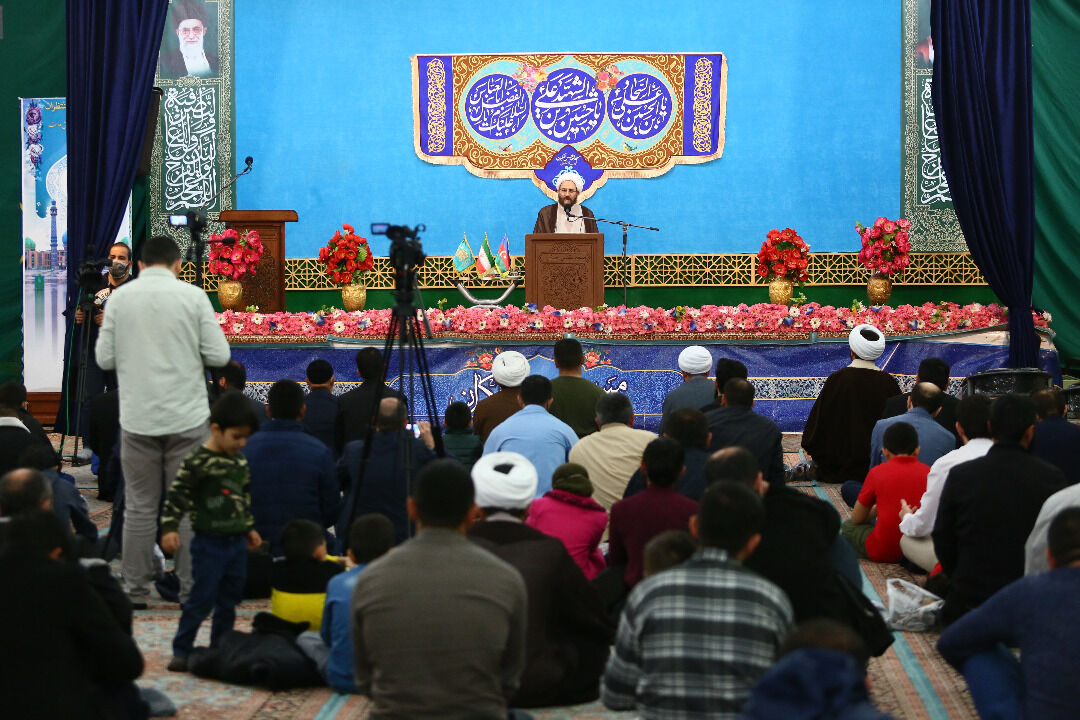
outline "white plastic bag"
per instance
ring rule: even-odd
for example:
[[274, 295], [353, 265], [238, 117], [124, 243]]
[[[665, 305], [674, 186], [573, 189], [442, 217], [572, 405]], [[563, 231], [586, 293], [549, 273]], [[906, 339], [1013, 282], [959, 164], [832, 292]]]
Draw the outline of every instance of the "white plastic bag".
[[944, 600], [913, 583], [897, 578], [887, 579], [888, 612], [885, 619], [892, 629], [901, 631], [924, 632], [932, 629], [938, 622], [944, 604]]

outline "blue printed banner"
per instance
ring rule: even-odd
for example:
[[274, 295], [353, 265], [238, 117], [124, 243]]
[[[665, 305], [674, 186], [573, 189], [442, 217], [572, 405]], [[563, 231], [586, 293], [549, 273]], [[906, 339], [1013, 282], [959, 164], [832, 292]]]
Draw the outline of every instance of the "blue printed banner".
[[678, 164], [701, 163], [721, 157], [724, 144], [727, 65], [723, 54], [634, 53], [574, 53], [562, 54], [418, 55], [412, 58], [413, 74], [414, 146], [419, 158], [438, 164], [461, 164], [476, 176], [498, 178], [530, 178], [548, 196], [556, 198], [555, 176], [569, 167], [585, 179], [582, 198], [587, 198], [609, 178], [638, 178], [662, 175]]

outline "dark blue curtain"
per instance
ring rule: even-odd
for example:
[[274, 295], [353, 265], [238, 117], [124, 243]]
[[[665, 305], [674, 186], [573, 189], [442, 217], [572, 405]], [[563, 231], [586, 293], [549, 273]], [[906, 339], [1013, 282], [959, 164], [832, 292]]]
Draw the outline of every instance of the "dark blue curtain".
[[931, 29], [935, 53], [932, 92], [940, 142], [942, 164], [951, 190], [958, 219], [973, 258], [990, 286], [1010, 310], [1010, 340], [1009, 363], [1012, 367], [1036, 367], [1038, 342], [1031, 316], [1034, 258], [1034, 183], [1030, 0], [933, 0], [931, 11]]
[[[75, 304], [78, 299], [77, 271], [84, 260], [102, 258], [117, 235], [134, 181], [145, 130], [153, 83], [169, 0], [68, 0], [66, 8], [67, 34], [67, 124], [68, 161], [67, 252], [68, 281], [67, 286], [68, 328], [66, 348], [80, 347], [79, 333], [72, 333]], [[65, 375], [68, 379], [56, 427], [64, 431], [67, 390], [74, 396], [75, 352], [65, 352]]]

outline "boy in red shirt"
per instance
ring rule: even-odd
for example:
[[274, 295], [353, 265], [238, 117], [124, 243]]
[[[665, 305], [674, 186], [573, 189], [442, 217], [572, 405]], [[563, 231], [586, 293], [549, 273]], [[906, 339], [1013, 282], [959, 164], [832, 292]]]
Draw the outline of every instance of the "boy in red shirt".
[[870, 469], [850, 518], [841, 525], [841, 533], [854, 547], [859, 557], [882, 563], [899, 563], [903, 556], [900, 545], [899, 515], [903, 501], [911, 502], [913, 498], [921, 498], [926, 489], [927, 476], [931, 467], [918, 461], [919, 447], [917, 432], [911, 424], [898, 422], [887, 428], [883, 438], [883, 453], [887, 462]]

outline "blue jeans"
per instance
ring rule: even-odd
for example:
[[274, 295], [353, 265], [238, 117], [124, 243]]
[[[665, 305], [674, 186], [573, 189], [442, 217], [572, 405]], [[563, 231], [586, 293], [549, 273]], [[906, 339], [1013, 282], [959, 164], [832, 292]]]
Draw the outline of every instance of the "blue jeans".
[[968, 658], [963, 665], [963, 674], [980, 718], [984, 720], [1007, 720], [1023, 717], [1024, 687], [1019, 662], [1012, 653], [1000, 644], [995, 650], [983, 652]]
[[185, 658], [190, 654], [201, 622], [213, 611], [211, 630], [211, 646], [216, 646], [222, 635], [233, 629], [235, 617], [235, 606], [242, 600], [246, 576], [247, 554], [246, 536], [219, 536], [196, 533], [190, 547], [193, 582], [188, 600], [183, 604], [179, 627], [173, 641], [173, 656]]

